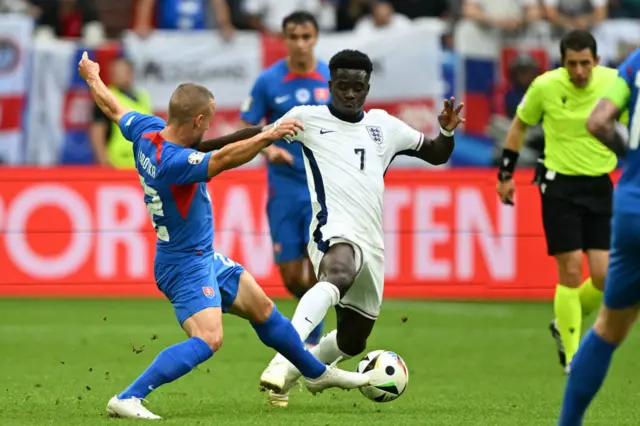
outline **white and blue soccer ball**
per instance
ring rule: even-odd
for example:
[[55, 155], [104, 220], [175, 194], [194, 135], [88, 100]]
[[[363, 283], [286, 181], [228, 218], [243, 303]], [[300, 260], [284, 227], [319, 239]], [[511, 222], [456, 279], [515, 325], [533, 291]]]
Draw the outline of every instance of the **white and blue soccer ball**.
[[357, 367], [357, 372], [368, 375], [371, 379], [370, 385], [365, 387], [360, 388], [361, 393], [370, 400], [377, 402], [389, 402], [395, 400], [405, 391], [408, 384], [409, 374], [405, 363], [401, 357], [394, 352], [383, 350], [377, 350], [368, 353], [359, 363]]

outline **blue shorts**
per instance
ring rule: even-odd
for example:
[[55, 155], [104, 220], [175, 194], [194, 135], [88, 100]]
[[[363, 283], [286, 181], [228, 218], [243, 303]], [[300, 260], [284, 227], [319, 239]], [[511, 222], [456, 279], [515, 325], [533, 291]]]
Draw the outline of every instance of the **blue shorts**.
[[307, 245], [309, 241], [309, 228], [312, 216], [312, 209], [309, 197], [306, 195], [297, 198], [278, 196], [269, 199], [267, 206], [267, 214], [273, 243], [274, 259], [276, 264], [297, 260], [301, 259], [306, 256]]
[[640, 215], [633, 213], [614, 213], [612, 222], [611, 250], [604, 294], [604, 305], [612, 309], [622, 309], [632, 307], [640, 302]]
[[214, 253], [195, 257], [178, 265], [172, 264], [155, 263], [154, 270], [157, 286], [168, 298], [174, 307], [177, 318], [180, 324], [199, 311], [212, 307], [221, 307], [224, 313], [233, 305], [238, 291], [240, 275], [245, 271], [243, 267], [220, 253]]

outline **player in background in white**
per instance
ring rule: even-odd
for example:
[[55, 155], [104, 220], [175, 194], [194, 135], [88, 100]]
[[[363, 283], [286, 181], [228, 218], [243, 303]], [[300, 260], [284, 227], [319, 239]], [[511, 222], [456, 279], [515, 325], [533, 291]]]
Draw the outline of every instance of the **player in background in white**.
[[[459, 114], [464, 104], [454, 107], [455, 98], [444, 101], [444, 109], [439, 116], [440, 134], [434, 139], [425, 138], [423, 134], [382, 110], [362, 111], [371, 85], [372, 62], [366, 54], [353, 50], [344, 50], [333, 56], [329, 64], [331, 104], [323, 106], [297, 106], [282, 118], [297, 118], [305, 128], [289, 142], [302, 144], [313, 211], [308, 250], [319, 282], [300, 299], [292, 323], [304, 340], [333, 305], [337, 314], [337, 329], [324, 336], [311, 352], [326, 365], [353, 357], [363, 352], [380, 310], [384, 284], [384, 241], [382, 219], [385, 172], [396, 155], [407, 155], [419, 158], [435, 166], [447, 163], [454, 149], [454, 130], [463, 120]], [[278, 353], [263, 374], [261, 379], [284, 378], [285, 385], [281, 393], [269, 392], [269, 400], [273, 406], [287, 406], [288, 392], [300, 377], [300, 373]]]

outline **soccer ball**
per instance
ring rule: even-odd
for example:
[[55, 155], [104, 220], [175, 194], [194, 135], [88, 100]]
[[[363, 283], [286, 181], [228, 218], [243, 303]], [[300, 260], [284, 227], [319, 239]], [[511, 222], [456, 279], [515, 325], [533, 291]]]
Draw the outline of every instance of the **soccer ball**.
[[370, 400], [377, 402], [389, 402], [398, 398], [406, 389], [408, 382], [408, 370], [405, 363], [400, 356], [393, 352], [384, 350], [377, 350], [367, 354], [359, 363], [357, 367], [357, 372], [367, 374], [371, 379], [371, 385], [360, 388], [361, 393]]

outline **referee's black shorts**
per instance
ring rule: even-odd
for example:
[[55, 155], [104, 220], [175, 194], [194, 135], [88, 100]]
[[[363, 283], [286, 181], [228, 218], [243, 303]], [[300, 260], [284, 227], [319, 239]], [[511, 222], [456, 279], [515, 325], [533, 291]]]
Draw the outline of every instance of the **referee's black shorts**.
[[591, 249], [610, 250], [610, 238], [613, 191], [613, 184], [608, 174], [596, 177], [584, 176], [570, 176], [548, 171], [539, 183], [541, 198], [543, 223], [547, 244], [548, 254], [553, 255], [578, 250], [586, 251]]

